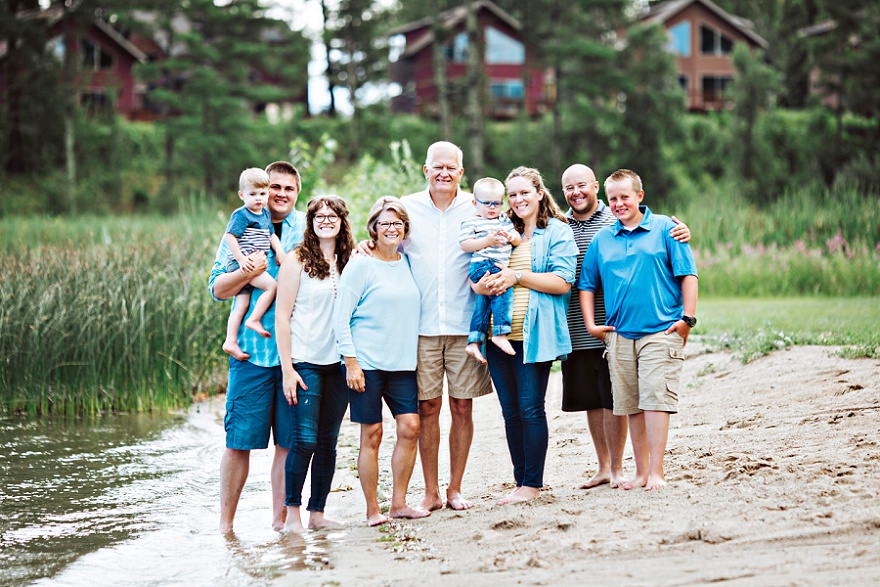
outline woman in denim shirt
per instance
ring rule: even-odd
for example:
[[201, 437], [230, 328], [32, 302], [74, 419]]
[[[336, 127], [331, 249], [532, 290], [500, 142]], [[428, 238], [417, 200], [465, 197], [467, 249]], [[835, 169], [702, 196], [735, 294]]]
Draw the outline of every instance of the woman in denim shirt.
[[488, 345], [487, 354], [489, 370], [501, 404], [508, 446], [513, 466], [516, 488], [512, 493], [499, 501], [499, 505], [527, 501], [537, 496], [543, 484], [543, 474], [548, 444], [548, 427], [545, 409], [545, 397], [552, 361], [565, 358], [571, 350], [567, 314], [571, 286], [574, 281], [578, 251], [572, 232], [535, 168], [518, 167], [510, 172], [506, 180], [511, 218], [523, 241], [514, 251], [508, 265], [497, 274], [485, 276], [472, 287], [479, 294], [498, 294], [513, 286], [514, 296], [510, 340], [516, 354], [510, 356], [494, 345]]

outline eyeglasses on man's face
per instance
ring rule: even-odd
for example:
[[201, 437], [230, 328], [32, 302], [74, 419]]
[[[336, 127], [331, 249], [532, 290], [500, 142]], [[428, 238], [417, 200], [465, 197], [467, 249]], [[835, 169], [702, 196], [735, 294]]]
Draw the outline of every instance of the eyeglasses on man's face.
[[377, 222], [377, 227], [381, 230], [386, 230], [393, 227], [398, 230], [404, 229], [404, 222], [397, 220], [399, 221], [383, 221]]
[[492, 208], [496, 207], [500, 208], [503, 204], [503, 200], [493, 201], [485, 201], [475, 198], [476, 202], [484, 206]]
[[313, 217], [315, 221], [320, 224], [326, 223], [335, 224], [339, 220], [339, 216], [334, 214], [317, 214]]

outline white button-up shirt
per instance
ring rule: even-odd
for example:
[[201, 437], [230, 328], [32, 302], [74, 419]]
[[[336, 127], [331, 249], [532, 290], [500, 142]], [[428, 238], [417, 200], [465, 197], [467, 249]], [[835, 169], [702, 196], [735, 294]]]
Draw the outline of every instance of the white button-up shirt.
[[423, 336], [467, 335], [476, 298], [469, 284], [468, 271], [471, 254], [462, 250], [459, 244], [459, 231], [461, 222], [474, 216], [476, 212], [472, 202], [472, 195], [460, 190], [451, 204], [445, 211], [438, 210], [426, 190], [400, 198], [410, 218], [411, 233], [404, 243], [404, 249], [410, 260], [413, 275], [420, 292], [421, 310], [419, 334]]

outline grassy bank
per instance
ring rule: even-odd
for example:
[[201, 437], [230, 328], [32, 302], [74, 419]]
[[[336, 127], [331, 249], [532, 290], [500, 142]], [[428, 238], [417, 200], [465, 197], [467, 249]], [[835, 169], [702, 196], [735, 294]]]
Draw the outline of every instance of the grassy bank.
[[699, 301], [699, 324], [694, 333], [711, 349], [732, 349], [742, 361], [747, 362], [759, 356], [793, 345], [842, 345], [846, 347], [842, 352], [845, 356], [880, 358], [880, 297], [834, 298], [816, 297], [754, 298], [704, 298]]
[[223, 358], [218, 351], [225, 307], [211, 301], [206, 292], [206, 278], [225, 219], [184, 217], [171, 218], [78, 218], [74, 221], [32, 219], [0, 222], [2, 261], [0, 268], [0, 374], [1, 412], [39, 415], [97, 413], [107, 411], [134, 411], [165, 410], [188, 404], [193, 395], [209, 390], [212, 374], [218, 370]]

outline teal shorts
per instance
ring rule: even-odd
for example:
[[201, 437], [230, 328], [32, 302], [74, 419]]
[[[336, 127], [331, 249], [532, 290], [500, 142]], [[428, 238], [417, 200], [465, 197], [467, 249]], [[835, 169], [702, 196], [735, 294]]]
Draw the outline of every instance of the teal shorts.
[[279, 401], [287, 403], [283, 395], [283, 381], [280, 366], [272, 367], [262, 367], [230, 357], [224, 426], [226, 431], [226, 447], [235, 450], [245, 450], [266, 449], [269, 444], [270, 431], [274, 430], [274, 439], [290, 438], [289, 410], [278, 410]]

